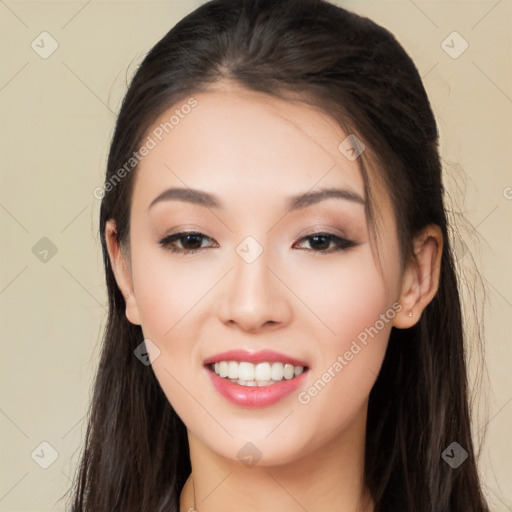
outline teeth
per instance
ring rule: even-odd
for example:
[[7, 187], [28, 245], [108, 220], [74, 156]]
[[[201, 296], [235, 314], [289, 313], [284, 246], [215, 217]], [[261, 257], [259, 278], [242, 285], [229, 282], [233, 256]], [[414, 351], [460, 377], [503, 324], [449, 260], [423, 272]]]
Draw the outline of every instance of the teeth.
[[284, 367], [282, 363], [278, 362], [272, 365], [271, 370], [271, 379], [277, 381], [282, 380], [282, 379], [284, 375]]
[[254, 387], [259, 387], [274, 384], [276, 383], [276, 381], [270, 380], [263, 381], [249, 380], [241, 380], [243, 379], [233, 380], [229, 379], [230, 381], [243, 386]]
[[256, 365], [257, 366], [251, 365], [256, 369], [254, 370], [255, 374], [255, 379], [253, 380], [264, 380], [262, 381], [270, 380], [272, 375], [272, 371], [270, 363], [260, 363]]
[[[228, 375], [228, 364], [226, 361], [222, 361], [222, 362], [216, 364], [219, 364], [219, 371], [218, 373], [220, 377], [227, 377]], [[217, 369], [215, 369], [216, 374], [217, 373]]]
[[229, 363], [228, 361], [228, 378], [231, 379], [238, 379], [238, 363], [234, 361], [230, 361]]
[[[255, 368], [253, 364], [246, 362], [242, 362], [238, 364], [238, 379], [246, 381], [255, 381]], [[229, 364], [237, 365], [236, 361]]]
[[255, 365], [248, 362], [226, 361], [219, 361], [210, 366], [216, 374], [240, 385], [251, 386], [264, 386], [273, 384], [284, 379], [289, 380], [301, 374], [304, 370], [304, 366], [295, 366], [291, 364], [278, 362], [272, 363], [267, 362], [259, 363]]

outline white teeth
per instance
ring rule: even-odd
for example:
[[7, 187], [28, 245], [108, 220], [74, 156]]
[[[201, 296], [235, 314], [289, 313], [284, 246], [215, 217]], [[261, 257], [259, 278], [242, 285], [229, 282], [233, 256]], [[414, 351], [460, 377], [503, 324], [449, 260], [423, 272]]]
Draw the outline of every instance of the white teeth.
[[253, 387], [258, 385], [256, 381], [252, 380], [240, 380], [240, 379], [236, 381], [238, 383], [236, 384], [243, 385]]
[[247, 386], [264, 386], [271, 385], [284, 379], [289, 380], [301, 374], [304, 370], [304, 366], [297, 366], [287, 363], [276, 362], [272, 363], [266, 362], [254, 364], [248, 362], [226, 361], [220, 361], [211, 365], [212, 370], [218, 375], [240, 385]]
[[233, 380], [229, 379], [230, 381], [239, 385], [251, 387], [259, 387], [263, 386], [272, 385], [276, 383], [278, 381], [270, 380], [259, 381], [253, 380], [243, 380], [239, 379], [237, 380]]
[[284, 368], [282, 363], [278, 362], [272, 365], [271, 376], [272, 380], [278, 381], [283, 379], [284, 374]]
[[254, 380], [261, 380], [265, 381], [271, 379], [271, 368], [270, 363], [260, 363], [255, 366], [255, 376]]
[[[219, 370], [218, 374], [219, 376], [224, 378], [228, 376], [228, 363], [225, 361], [223, 361], [218, 363], [219, 365]], [[215, 369], [216, 374], [217, 373], [217, 369]]]
[[255, 368], [253, 364], [246, 362], [242, 362], [238, 364], [238, 378], [241, 380], [249, 381], [253, 381], [255, 378]]
[[294, 366], [290, 364], [286, 364], [284, 368], [284, 375], [285, 379], [290, 379], [294, 377]]
[[238, 363], [234, 361], [230, 361], [229, 363], [228, 361], [228, 378], [233, 379], [238, 379]]

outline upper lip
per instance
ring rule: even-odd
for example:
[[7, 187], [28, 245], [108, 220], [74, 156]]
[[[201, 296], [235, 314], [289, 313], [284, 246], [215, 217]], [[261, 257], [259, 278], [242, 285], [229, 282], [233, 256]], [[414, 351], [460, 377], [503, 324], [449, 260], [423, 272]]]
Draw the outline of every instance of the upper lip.
[[279, 362], [291, 364], [295, 366], [308, 366], [308, 364], [301, 360], [269, 349], [258, 351], [249, 351], [240, 349], [218, 353], [209, 357], [204, 360], [204, 365], [208, 365], [212, 363], [223, 361], [232, 361], [256, 363], [267, 362]]

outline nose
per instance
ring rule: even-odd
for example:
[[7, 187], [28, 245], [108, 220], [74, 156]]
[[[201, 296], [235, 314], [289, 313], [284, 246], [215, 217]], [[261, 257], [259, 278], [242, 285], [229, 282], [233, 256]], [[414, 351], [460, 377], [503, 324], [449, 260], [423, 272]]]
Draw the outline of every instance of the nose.
[[257, 332], [261, 330], [271, 330], [281, 328], [291, 322], [292, 314], [291, 294], [286, 284], [286, 276], [279, 275], [275, 268], [280, 268], [276, 261], [270, 262], [269, 254], [265, 249], [258, 258], [250, 263], [237, 254], [233, 255], [234, 269], [226, 277], [218, 304], [218, 315], [222, 322], [231, 327], [235, 326], [242, 330], [250, 332]]

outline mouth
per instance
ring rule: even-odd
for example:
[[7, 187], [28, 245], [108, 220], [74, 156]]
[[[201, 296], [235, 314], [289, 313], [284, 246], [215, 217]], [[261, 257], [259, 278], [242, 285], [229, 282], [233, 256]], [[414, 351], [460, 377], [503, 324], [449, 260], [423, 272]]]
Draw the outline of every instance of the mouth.
[[225, 379], [234, 384], [250, 387], [260, 387], [273, 385], [284, 380], [292, 380], [308, 370], [308, 366], [298, 365], [293, 365], [289, 363], [267, 361], [255, 364], [245, 361], [231, 361], [225, 360], [208, 364], [207, 368], [221, 378]]
[[253, 353], [241, 350], [237, 350], [221, 353], [206, 359], [203, 364], [209, 378], [217, 392], [233, 404], [246, 407], [261, 407], [273, 404], [289, 395], [304, 383], [310, 368], [304, 361], [268, 350]]
[[309, 369], [308, 364], [303, 360], [270, 350], [263, 350], [255, 352], [240, 349], [219, 353], [204, 360], [204, 366], [221, 378], [226, 379], [239, 385], [256, 387], [271, 385], [281, 381], [294, 379]]

